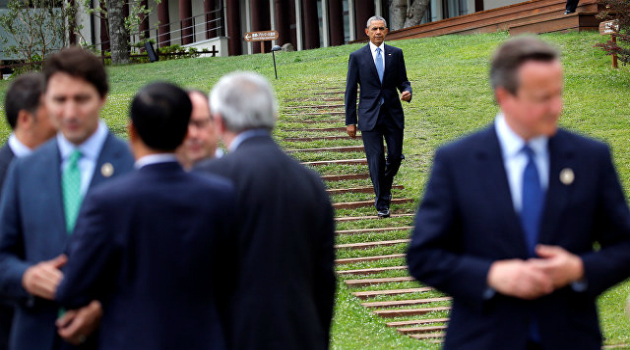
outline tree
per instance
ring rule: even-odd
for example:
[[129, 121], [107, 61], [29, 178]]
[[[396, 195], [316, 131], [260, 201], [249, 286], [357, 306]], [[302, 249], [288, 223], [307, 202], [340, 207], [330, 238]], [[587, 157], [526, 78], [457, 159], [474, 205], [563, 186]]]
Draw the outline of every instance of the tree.
[[75, 33], [70, 33], [70, 24], [75, 22], [77, 8], [70, 3], [57, 0], [9, 0], [7, 13], [0, 15], [0, 23], [8, 37], [0, 38], [0, 42], [8, 44], [4, 51], [15, 56], [16, 60], [23, 60], [29, 62], [41, 60], [50, 53], [69, 45], [69, 36]]
[[600, 47], [609, 54], [616, 54], [619, 60], [625, 64], [630, 64], [630, 0], [602, 0], [602, 3], [606, 6], [606, 10], [599, 15], [599, 19], [615, 19], [619, 26], [619, 33], [616, 34], [617, 42], [615, 43], [611, 40], [605, 43], [595, 45]]
[[111, 48], [111, 54], [112, 64], [129, 64], [129, 49], [128, 42], [129, 38], [123, 9], [125, 2], [124, 0], [107, 0], [107, 8], [108, 10], [107, 15]]
[[420, 24], [423, 18], [429, 4], [430, 4], [430, 0], [392, 0], [390, 4], [390, 30], [396, 30], [413, 26]]

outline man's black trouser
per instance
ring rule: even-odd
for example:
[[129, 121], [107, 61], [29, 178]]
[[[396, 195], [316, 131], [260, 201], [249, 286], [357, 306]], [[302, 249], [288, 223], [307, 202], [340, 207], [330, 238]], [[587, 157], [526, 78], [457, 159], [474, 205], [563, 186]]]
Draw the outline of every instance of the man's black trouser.
[[[372, 181], [376, 198], [375, 202], [375, 206], [378, 211], [388, 209], [391, 201], [391, 189], [394, 177], [397, 173], [400, 166], [401, 162], [404, 157], [402, 153], [403, 135], [403, 130], [398, 127], [385, 106], [381, 106], [376, 125], [371, 131], [361, 131], [371, 179]], [[387, 146], [387, 159], [385, 159], [384, 144], [383, 139]]]

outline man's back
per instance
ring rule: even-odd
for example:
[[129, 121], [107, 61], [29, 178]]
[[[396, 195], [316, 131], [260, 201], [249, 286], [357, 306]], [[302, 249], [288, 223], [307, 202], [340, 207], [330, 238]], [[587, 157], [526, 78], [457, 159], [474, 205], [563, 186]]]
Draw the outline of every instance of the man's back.
[[269, 136], [258, 136], [246, 140], [232, 153], [223, 158], [202, 164], [198, 170], [224, 176], [234, 181], [238, 194], [237, 206], [240, 224], [239, 245], [239, 281], [234, 313], [234, 345], [236, 349], [324, 349], [328, 347], [328, 335], [332, 314], [335, 286], [334, 267], [334, 227], [332, 207], [321, 181], [317, 176], [283, 153]]
[[[234, 264], [229, 260], [234, 258], [232, 224], [234, 208], [234, 189], [228, 181], [215, 177], [210, 178], [186, 173], [175, 161], [148, 165], [126, 177], [102, 187], [86, 199], [84, 215], [77, 224], [78, 237], [73, 237], [69, 251], [68, 270], [58, 292], [58, 298], [65, 306], [81, 305], [94, 297], [102, 300], [104, 312], [101, 327], [100, 349], [226, 349], [223, 325], [229, 293]], [[89, 265], [89, 271], [81, 272], [85, 265]]]

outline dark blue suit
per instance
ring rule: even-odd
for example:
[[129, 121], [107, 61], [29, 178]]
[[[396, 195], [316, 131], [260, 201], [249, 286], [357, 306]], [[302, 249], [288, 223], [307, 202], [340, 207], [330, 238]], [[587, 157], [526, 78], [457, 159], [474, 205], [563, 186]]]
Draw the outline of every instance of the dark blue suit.
[[238, 193], [237, 206], [239, 214], [238, 253], [239, 273], [233, 313], [233, 349], [242, 350], [323, 350], [328, 348], [330, 327], [333, 314], [335, 288], [334, 263], [334, 231], [333, 210], [321, 180], [317, 174], [308, 170], [283, 152], [268, 135], [248, 138], [234, 151], [221, 158], [200, 164], [196, 169], [226, 177], [234, 181]]
[[[13, 317], [13, 303], [0, 296], [0, 350], [8, 349], [11, 325]], [[7, 142], [0, 150], [0, 193], [1, 193], [5, 177], [10, 164], [16, 156]]]
[[104, 312], [100, 327], [99, 350], [226, 349], [226, 320], [231, 288], [235, 288], [236, 250], [234, 229], [235, 191], [231, 183], [224, 179], [186, 173], [176, 161], [147, 165], [126, 176], [102, 186], [89, 194], [86, 198], [68, 249], [69, 261], [64, 271], [65, 276], [57, 292], [57, 302], [69, 308], [80, 307], [95, 299], [102, 301]]
[[[405, 64], [402, 49], [383, 44], [384, 51], [383, 55], [385, 60], [383, 82], [380, 81], [369, 44], [350, 54], [345, 95], [346, 117], [346, 125], [357, 124], [358, 114], [358, 127], [361, 131], [372, 182], [375, 190], [377, 210], [382, 210], [389, 207], [392, 183], [403, 158], [402, 152], [404, 121], [404, 114], [399, 96], [399, 92], [407, 91], [412, 92], [411, 85], [407, 78]], [[387, 161], [384, 154], [383, 137], [387, 144]], [[357, 88], [360, 84], [360, 96], [357, 110]]]
[[[14, 160], [8, 173], [0, 206], [0, 292], [18, 300], [13, 325], [11, 340], [11, 349], [29, 349], [46, 350], [55, 348], [57, 328], [55, 322], [59, 314], [59, 305], [54, 302], [32, 297], [22, 286], [22, 277], [27, 268], [39, 262], [52, 259], [64, 252], [68, 240], [63, 209], [61, 190], [60, 154], [56, 138], [42, 146], [29, 156]], [[109, 134], [106, 139], [98, 159], [88, 192], [105, 181], [129, 171], [133, 168], [133, 158], [126, 143]], [[107, 178], [102, 175], [100, 169], [104, 163], [112, 163], [114, 170], [112, 177]]]
[[[514, 208], [495, 126], [439, 149], [436, 154], [432, 174], [416, 218], [416, 225], [407, 258], [411, 274], [416, 278], [453, 296], [453, 307], [445, 342], [445, 349], [501, 349], [524, 350], [529, 334], [530, 316], [537, 320], [544, 349], [601, 349], [601, 338], [595, 301], [599, 294], [630, 275], [630, 215], [607, 145], [561, 130], [549, 140], [550, 174], [538, 243], [559, 246], [583, 258], [587, 286], [584, 291], [568, 286], [533, 301], [527, 301], [499, 294], [488, 297], [486, 280], [490, 265], [498, 259], [528, 259], [528, 251], [518, 215]], [[563, 169], [571, 169], [575, 175], [573, 182], [564, 184], [559, 175]], [[599, 242], [602, 250], [594, 251], [593, 242]]]

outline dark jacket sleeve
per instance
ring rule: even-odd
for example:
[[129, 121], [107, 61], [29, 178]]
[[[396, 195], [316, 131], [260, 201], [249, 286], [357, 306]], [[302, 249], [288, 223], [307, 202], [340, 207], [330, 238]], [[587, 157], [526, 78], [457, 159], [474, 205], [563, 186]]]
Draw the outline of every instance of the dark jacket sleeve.
[[[408, 79], [406, 69], [404, 57], [402, 50], [401, 49], [400, 54], [399, 73], [400, 75], [399, 80], [400, 82], [397, 88], [401, 93], [405, 91], [409, 91], [412, 95], [412, 99], [413, 98], [413, 94], [411, 84]], [[407, 102], [411, 102], [411, 98], [410, 100]]]
[[27, 263], [24, 259], [24, 239], [22, 230], [19, 195], [19, 182], [20, 178], [18, 165], [19, 161], [14, 161], [9, 168], [7, 177], [0, 203], [0, 290], [3, 295], [14, 298], [26, 298], [30, 296], [22, 286], [22, 279], [24, 272], [33, 264]]
[[450, 172], [455, 171], [443, 151], [439, 149], [435, 157], [433, 169], [423, 199], [416, 216], [416, 221], [411, 244], [407, 253], [407, 261], [411, 275], [415, 278], [448, 294], [463, 301], [472, 306], [481, 307], [484, 300], [484, 293], [487, 289], [487, 275], [491, 264], [491, 260], [462, 254], [460, 246], [462, 239], [461, 219], [458, 214], [454, 186]]
[[345, 125], [352, 125], [357, 124], [357, 87], [360, 82], [359, 79], [359, 69], [357, 60], [357, 56], [351, 53], [348, 64], [348, 69], [346, 85], [345, 97], [346, 119]]

